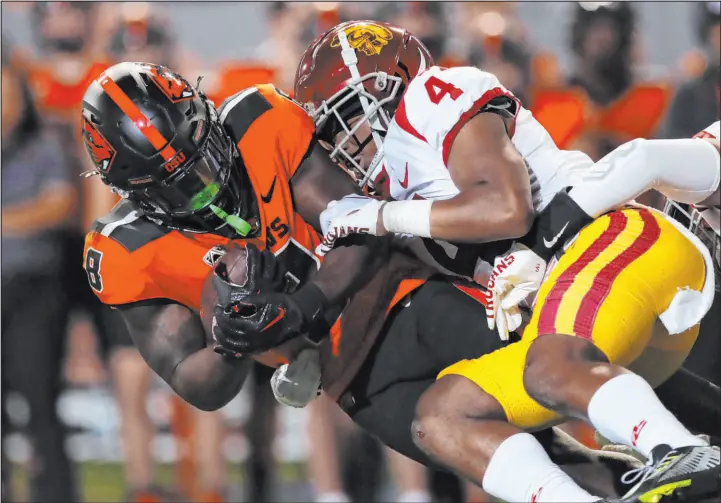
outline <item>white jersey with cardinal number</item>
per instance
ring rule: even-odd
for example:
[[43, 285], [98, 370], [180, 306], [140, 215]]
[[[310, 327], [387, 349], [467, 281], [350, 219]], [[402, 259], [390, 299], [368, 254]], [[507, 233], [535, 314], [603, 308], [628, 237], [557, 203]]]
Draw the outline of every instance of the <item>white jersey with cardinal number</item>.
[[[500, 83], [496, 76], [474, 67], [445, 68], [434, 66], [413, 79], [404, 93], [384, 140], [384, 162], [376, 180], [387, 177], [392, 198], [396, 200], [421, 199], [440, 200], [454, 197], [459, 191], [451, 178], [447, 163], [454, 140], [461, 128], [478, 113], [496, 113], [511, 120], [507, 121], [509, 138], [527, 163], [535, 210], [541, 211], [561, 189], [573, 185], [594, 162], [583, 152], [559, 150], [543, 127], [509, 90]], [[458, 246], [437, 240], [424, 240], [425, 248], [444, 272], [451, 272], [472, 278], [479, 264], [479, 257], [488, 261], [508, 248], [509, 242]]]
[[460, 192], [451, 179], [447, 163], [454, 139], [463, 126], [478, 113], [486, 112], [497, 113], [514, 119], [508, 129], [509, 138], [528, 165], [536, 210], [541, 210], [560, 189], [574, 184], [578, 174], [593, 164], [592, 160], [583, 152], [559, 150], [545, 129], [498, 80], [496, 76], [473, 67], [459, 67], [447, 69], [434, 66], [412, 80], [402, 98], [384, 141], [385, 169], [390, 180], [391, 196], [398, 201], [417, 198], [432, 199], [447, 199]]

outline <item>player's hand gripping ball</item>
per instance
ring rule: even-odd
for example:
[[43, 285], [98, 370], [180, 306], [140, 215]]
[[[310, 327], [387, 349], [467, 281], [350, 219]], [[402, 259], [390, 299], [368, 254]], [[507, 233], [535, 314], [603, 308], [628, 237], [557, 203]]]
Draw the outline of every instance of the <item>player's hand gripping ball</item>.
[[[276, 258], [268, 251], [261, 251], [253, 245], [241, 246], [233, 244], [218, 262], [214, 271], [209, 274], [202, 291], [200, 315], [206, 334], [206, 344], [222, 354], [232, 357], [250, 356], [239, 349], [232, 341], [233, 335], [228, 329], [223, 319], [219, 325], [218, 318], [240, 317], [254, 314], [243, 310], [242, 299], [260, 292], [282, 292], [285, 287], [285, 272]], [[291, 341], [271, 350], [257, 353], [252, 355], [255, 360], [267, 366], [276, 367], [288, 362], [301, 349], [295, 341]]]

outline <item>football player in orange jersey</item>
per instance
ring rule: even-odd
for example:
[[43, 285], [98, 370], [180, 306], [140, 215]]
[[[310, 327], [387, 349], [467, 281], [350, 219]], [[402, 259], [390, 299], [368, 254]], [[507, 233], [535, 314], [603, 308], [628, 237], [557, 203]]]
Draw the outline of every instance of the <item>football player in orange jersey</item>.
[[[444, 367], [463, 358], [486, 354], [505, 345], [487, 329], [476, 291], [443, 278], [429, 279], [433, 271], [402, 253], [387, 254], [382, 240], [371, 245], [361, 238], [327, 254], [323, 261], [312, 252], [320, 242], [318, 216], [330, 200], [357, 190], [351, 179], [336, 167], [316, 142], [313, 122], [301, 108], [269, 84], [252, 87], [228, 99], [217, 112], [194, 86], [167, 68], [141, 63], [122, 63], [111, 68], [90, 85], [83, 102], [84, 141], [100, 178], [124, 198], [106, 217], [98, 219], [86, 239], [84, 262], [90, 286], [104, 303], [115, 306], [126, 321], [133, 339], [148, 364], [184, 399], [202, 410], [217, 410], [234, 397], [244, 382], [251, 357], [304, 333], [318, 339], [324, 390], [356, 422], [408, 457], [433, 465], [408, 435], [417, 399]], [[249, 243], [270, 251], [278, 260], [249, 248], [248, 269], [263, 274], [279, 260], [297, 287], [291, 294], [273, 291], [248, 292], [231, 285], [238, 300], [215, 309], [214, 343], [207, 345], [199, 314], [202, 285], [227, 247]], [[256, 305], [256, 313], [240, 318], [232, 306]], [[596, 472], [590, 483], [608, 482], [607, 472]], [[578, 453], [594, 468], [607, 470], [592, 457]], [[451, 309], [463, 316], [442, 316]], [[467, 323], [479, 331], [464, 330]]]
[[[121, 402], [120, 409], [125, 413], [121, 423], [124, 443], [126, 483], [131, 498], [149, 503], [154, 499], [162, 499], [165, 491], [154, 484], [154, 470], [151, 439], [154, 429], [146, 411], [147, 394], [150, 383], [150, 370], [127, 336], [112, 354], [110, 364], [113, 374], [119, 373], [124, 378], [114, 380]], [[177, 397], [171, 398], [173, 404], [170, 427], [176, 441], [188, 447], [182, 450], [174, 467], [176, 484], [174, 490], [181, 492], [188, 498], [209, 502], [220, 501], [227, 482], [226, 460], [222, 451], [222, 442], [226, 434], [225, 419], [222, 413], [211, 413], [194, 409]], [[130, 3], [103, 5], [118, 11], [118, 19], [111, 28], [106, 50], [112, 61], [151, 61], [177, 69], [176, 63], [181, 60], [185, 68], [193, 65], [193, 58], [177, 44], [167, 20], [152, 4]], [[112, 202], [94, 215], [93, 219], [107, 213], [117, 201], [118, 196], [109, 191], [98, 179], [92, 181], [96, 199], [111, 197]], [[200, 442], [196, 432], [203, 432], [204, 441]], [[254, 449], [250, 448], [249, 458], [253, 457]], [[252, 483], [245, 487], [255, 487]]]

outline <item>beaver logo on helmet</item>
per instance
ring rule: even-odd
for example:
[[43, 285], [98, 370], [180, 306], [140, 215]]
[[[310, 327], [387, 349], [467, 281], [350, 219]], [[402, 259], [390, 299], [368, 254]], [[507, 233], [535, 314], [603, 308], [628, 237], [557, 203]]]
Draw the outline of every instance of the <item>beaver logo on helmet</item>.
[[86, 148], [97, 169], [104, 173], [109, 171], [116, 154], [115, 150], [88, 119], [83, 118], [83, 137]]
[[[368, 56], [378, 55], [393, 37], [392, 32], [385, 27], [375, 24], [354, 24], [354, 25], [344, 29], [348, 41], [351, 48], [361, 51]], [[331, 43], [331, 47], [339, 47], [341, 43], [336, 33]]]
[[156, 66], [150, 66], [150, 75], [153, 81], [170, 100], [174, 103], [186, 100], [191, 99], [195, 96], [195, 92], [190, 84], [177, 74], [172, 73], [165, 68]]

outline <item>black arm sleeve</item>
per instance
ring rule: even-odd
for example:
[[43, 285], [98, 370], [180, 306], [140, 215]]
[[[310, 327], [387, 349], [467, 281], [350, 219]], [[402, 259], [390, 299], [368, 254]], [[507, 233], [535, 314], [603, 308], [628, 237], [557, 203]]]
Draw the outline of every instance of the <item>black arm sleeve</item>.
[[[330, 306], [344, 305], [346, 300], [362, 285], [365, 279], [371, 277], [376, 267], [381, 264], [388, 251], [389, 239], [363, 235], [353, 235], [341, 242], [326, 255], [322, 266], [310, 282], [320, 288]], [[305, 159], [292, 178], [291, 183], [296, 210], [304, 220], [320, 232], [320, 214], [331, 201], [340, 199], [349, 194], [360, 194], [360, 190], [350, 177], [331, 161], [326, 151], [315, 142]]]
[[134, 343], [149, 366], [182, 398], [192, 405], [202, 410], [216, 410], [228, 403], [240, 390], [253, 361], [249, 360], [229, 359], [218, 354], [205, 345], [205, 334], [199, 316], [185, 306], [169, 301], [162, 300], [137, 303], [117, 307], [124, 319]]

